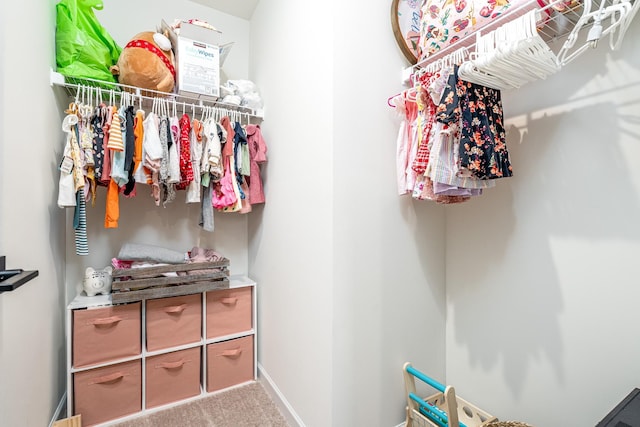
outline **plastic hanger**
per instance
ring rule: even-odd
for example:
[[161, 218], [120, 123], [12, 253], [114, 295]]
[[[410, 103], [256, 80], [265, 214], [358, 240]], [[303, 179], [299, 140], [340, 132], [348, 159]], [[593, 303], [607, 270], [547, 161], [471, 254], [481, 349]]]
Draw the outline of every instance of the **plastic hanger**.
[[489, 72], [478, 65], [479, 59], [492, 54], [491, 39], [493, 35], [491, 32], [484, 36], [478, 31], [476, 39], [476, 50], [475, 55], [471, 55], [470, 60], [464, 62], [459, 66], [458, 73], [458, 77], [463, 80], [495, 89], [503, 89], [513, 87], [511, 82], [506, 81], [503, 77]]
[[[611, 5], [605, 6], [606, 0], [602, 0], [599, 9], [594, 11], [590, 11], [591, 4], [591, 0], [585, 0], [585, 12], [580, 18], [567, 38], [558, 55], [559, 60], [562, 65], [566, 65], [580, 55], [589, 48], [594, 48], [600, 39], [611, 34], [609, 42], [611, 50], [619, 48], [626, 31], [631, 21], [637, 12], [640, 5], [637, 0], [632, 5], [628, 0], [620, 1], [614, 0]], [[589, 24], [593, 19], [594, 23], [588, 32], [586, 43], [571, 52], [570, 51], [574, 46], [583, 27]], [[610, 24], [605, 28], [603, 28], [603, 21], [610, 20]]]
[[506, 38], [513, 41], [499, 44], [495, 55], [494, 60], [502, 64], [502, 68], [518, 72], [516, 76], [520, 77], [521, 85], [529, 81], [543, 79], [559, 70], [559, 65], [556, 57], [539, 35], [537, 29], [539, 11], [533, 10], [509, 23], [504, 28]]
[[535, 74], [538, 78], [543, 79], [559, 70], [560, 66], [558, 60], [546, 43], [540, 36], [537, 30], [537, 25], [539, 14], [538, 10], [533, 10], [525, 14], [520, 21], [519, 19], [526, 36], [510, 49], [501, 50], [511, 55], [511, 59], [521, 64], [523, 68]]
[[[621, 28], [617, 29], [616, 28], [612, 29], [610, 37], [610, 46], [612, 50], [616, 50], [620, 48], [622, 41], [631, 22], [640, 8], [640, 4], [637, 0], [633, 2], [630, 10], [622, 17], [623, 21], [620, 25]], [[617, 40], [614, 41], [614, 37], [617, 32]], [[614, 4], [617, 4], [619, 0], [614, 0]]]
[[519, 39], [523, 38], [524, 34], [519, 34], [515, 31], [517, 22], [509, 22], [510, 26], [505, 25], [491, 32], [487, 37], [494, 48], [481, 57], [477, 58], [475, 62], [476, 67], [491, 75], [497, 76], [505, 83], [500, 89], [518, 88], [530, 80], [520, 65], [515, 63], [510, 58], [500, 54], [500, 48], [506, 45], [517, 43]]
[[525, 23], [521, 19], [511, 22], [503, 28], [499, 29], [498, 34], [502, 33], [502, 39], [498, 45], [495, 54], [495, 60], [501, 64], [502, 68], [510, 71], [521, 79], [519, 86], [525, 83], [535, 80], [540, 77], [539, 72], [529, 67], [528, 61], [523, 61], [517, 53], [518, 49], [522, 49], [522, 44], [528, 36], [524, 27]]

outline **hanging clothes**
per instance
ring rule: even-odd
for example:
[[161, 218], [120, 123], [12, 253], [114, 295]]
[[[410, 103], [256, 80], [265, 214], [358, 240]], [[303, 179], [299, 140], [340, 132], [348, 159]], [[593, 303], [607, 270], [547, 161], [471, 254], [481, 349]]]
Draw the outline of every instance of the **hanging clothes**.
[[415, 86], [399, 95], [389, 99], [389, 105], [395, 107], [401, 119], [398, 135], [396, 153], [398, 194], [408, 194], [416, 200], [429, 200], [439, 203], [461, 203], [482, 194], [484, 189], [494, 187], [497, 179], [512, 176], [512, 169], [506, 145], [500, 91], [461, 80], [458, 75], [458, 66], [446, 67], [419, 73], [415, 80]]
[[[143, 170], [142, 165], [144, 158], [144, 151], [143, 147], [144, 139], [144, 118], [145, 112], [142, 110], [137, 110], [134, 121], [134, 146], [133, 169], [133, 178], [135, 182], [140, 181], [146, 184], [147, 180]], [[140, 170], [142, 173], [138, 174]]]
[[439, 114], [439, 120], [452, 121], [461, 121], [461, 134], [458, 155], [458, 176], [466, 177], [473, 176], [482, 180], [501, 178], [512, 176], [512, 169], [506, 145], [506, 137], [503, 125], [503, 114], [500, 91], [473, 83], [466, 82], [458, 78], [458, 66], [456, 65], [443, 95], [446, 105], [450, 107]]
[[76, 255], [83, 256], [89, 255], [89, 249], [87, 235], [86, 210], [86, 203], [84, 190], [79, 190], [77, 193], [77, 203], [74, 214], [75, 249]]
[[135, 119], [134, 110], [134, 106], [127, 106], [124, 114], [125, 118], [125, 155], [124, 170], [127, 175], [127, 181], [123, 187], [122, 192], [127, 197], [135, 197], [135, 180], [134, 175], [135, 163], [134, 159], [136, 150]]
[[417, 132], [418, 138], [418, 146], [415, 158], [411, 166], [413, 171], [419, 175], [424, 174], [428, 164], [430, 152], [430, 147], [431, 143], [430, 138], [432, 128], [435, 121], [435, 116], [436, 106], [428, 92], [426, 87], [430, 85], [432, 80], [438, 77], [435, 73], [426, 73], [420, 78], [417, 90], [416, 102], [418, 107], [418, 128]]
[[241, 188], [243, 177], [241, 171], [241, 167], [243, 163], [242, 158], [244, 152], [243, 148], [247, 143], [246, 134], [243, 127], [239, 122], [235, 122], [234, 127], [234, 163], [233, 161], [235, 177], [235, 187], [239, 195], [240, 199], [244, 199], [246, 197]]
[[251, 124], [246, 126], [247, 144], [249, 152], [250, 166], [250, 173], [246, 178], [248, 185], [249, 203], [254, 204], [265, 203], [265, 197], [261, 175], [261, 166], [267, 162], [267, 146], [259, 125]]
[[202, 139], [203, 137], [202, 132], [203, 126], [201, 121], [194, 119], [192, 124], [192, 128], [190, 136], [191, 162], [193, 178], [187, 189], [186, 203], [200, 203], [201, 197], [201, 178], [200, 163], [202, 155]]
[[115, 180], [111, 180], [107, 189], [106, 204], [105, 218], [104, 225], [105, 228], [118, 228], [120, 212], [119, 214], [119, 189], [117, 184]]
[[411, 194], [415, 186], [415, 172], [412, 167], [413, 162], [415, 158], [413, 151], [416, 145], [418, 108], [416, 97], [417, 91], [412, 88], [393, 98], [394, 105], [401, 121], [396, 142], [396, 153], [397, 187], [399, 195], [407, 194]]
[[118, 186], [121, 187], [128, 183], [129, 177], [125, 167], [127, 152], [125, 151], [127, 138], [127, 128], [125, 112], [125, 108], [120, 108], [119, 112], [114, 110], [114, 119], [111, 128], [110, 146], [117, 146], [123, 149], [112, 149], [111, 180], [115, 180]]
[[181, 177], [179, 152], [180, 134], [180, 124], [177, 116], [172, 116], [169, 120], [168, 125], [169, 127], [167, 135], [168, 137], [167, 141], [168, 145], [169, 161], [169, 175], [167, 183], [172, 184], [179, 184]]
[[221, 150], [222, 150], [219, 132], [218, 131], [218, 125], [213, 118], [209, 118], [204, 122], [203, 134], [206, 139], [206, 144], [201, 161], [201, 165], [202, 169], [210, 174], [210, 179], [216, 182], [222, 178], [223, 172], [222, 157]]
[[104, 152], [103, 164], [99, 182], [101, 185], [108, 186], [110, 181], [111, 169], [111, 149], [109, 149], [109, 140], [111, 136], [111, 128], [113, 117], [113, 107], [106, 107], [106, 118], [103, 125], [104, 138], [103, 142]]
[[185, 190], [193, 180], [194, 178], [193, 170], [191, 160], [191, 149], [190, 145], [191, 123], [188, 114], [183, 114], [179, 121], [180, 131], [180, 148], [179, 157], [180, 181], [177, 186], [177, 189], [181, 190]]
[[[77, 254], [88, 254], [86, 206], [89, 200], [94, 204], [97, 194], [96, 185], [106, 186], [106, 199], [104, 217], [104, 228], [118, 228], [120, 218], [120, 192], [126, 197], [135, 197], [139, 185], [150, 185], [155, 206], [165, 206], [175, 199], [176, 189], [186, 190], [186, 203], [202, 203], [199, 224], [205, 231], [214, 231], [214, 210], [245, 213], [251, 211], [252, 192], [257, 203], [265, 200], [260, 177], [260, 164], [266, 161], [266, 146], [257, 126], [252, 128], [252, 144], [245, 127], [225, 116], [220, 124], [213, 119], [219, 113], [207, 109], [207, 119], [201, 121], [191, 118], [186, 114], [169, 116], [161, 103], [156, 103], [148, 115], [141, 108], [134, 110], [130, 97], [122, 96], [120, 105], [114, 105], [113, 93], [109, 105], [100, 100], [95, 107], [85, 103], [72, 103], [63, 123], [65, 127], [63, 157], [59, 165], [58, 202], [59, 207], [74, 207], [74, 229]], [[157, 111], [165, 111], [160, 118]]]
[[143, 153], [144, 153], [142, 173], [150, 175], [150, 179], [147, 179], [147, 183], [151, 185], [151, 195], [154, 200], [156, 206], [160, 206], [161, 201], [160, 178], [160, 172], [162, 164], [163, 152], [164, 153], [159, 131], [160, 120], [156, 113], [151, 111], [143, 121]]

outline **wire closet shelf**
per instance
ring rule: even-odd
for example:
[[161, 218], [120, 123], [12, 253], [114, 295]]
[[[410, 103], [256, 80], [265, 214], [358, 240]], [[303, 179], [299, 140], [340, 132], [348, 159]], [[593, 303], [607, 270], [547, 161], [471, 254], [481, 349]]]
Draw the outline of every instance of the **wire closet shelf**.
[[126, 99], [148, 108], [156, 105], [163, 104], [168, 108], [176, 110], [204, 113], [208, 111], [215, 111], [238, 119], [243, 118], [248, 121], [252, 119], [263, 120], [263, 111], [207, 98], [202, 98], [196, 95], [190, 95], [174, 93], [168, 93], [88, 78], [74, 78], [66, 76], [51, 70], [50, 75], [50, 85], [63, 88], [69, 98], [73, 98], [77, 100], [82, 97], [93, 100], [100, 100], [107, 101], [117, 99]]
[[521, 17], [532, 10], [537, 10], [539, 15], [537, 30], [541, 38], [550, 46], [568, 36], [564, 44], [559, 44], [553, 50], [567, 50], [574, 47], [575, 43], [583, 37], [585, 31], [593, 27], [595, 23], [601, 26], [601, 20], [611, 19], [613, 24], [603, 30], [600, 27], [596, 41], [587, 40], [592, 34], [584, 37], [585, 42], [568, 55], [565, 63], [587, 50], [588, 47], [595, 47], [600, 39], [609, 36], [612, 49], [618, 48], [630, 23], [640, 6], [640, 0], [554, 0], [548, 3], [542, 0], [529, 0], [518, 5], [508, 12], [501, 15], [489, 23], [454, 43], [420, 60], [414, 65], [405, 69], [403, 75], [407, 77], [415, 71], [439, 64], [464, 50], [467, 54], [473, 52], [479, 34], [486, 34], [509, 22]]

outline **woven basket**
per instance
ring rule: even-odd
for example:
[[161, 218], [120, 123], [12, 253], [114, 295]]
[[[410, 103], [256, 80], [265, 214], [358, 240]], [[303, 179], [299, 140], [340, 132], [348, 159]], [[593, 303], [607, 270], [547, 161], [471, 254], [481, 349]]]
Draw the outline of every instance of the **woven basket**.
[[485, 427], [534, 427], [530, 425], [522, 422], [512, 421], [494, 421], [482, 426]]

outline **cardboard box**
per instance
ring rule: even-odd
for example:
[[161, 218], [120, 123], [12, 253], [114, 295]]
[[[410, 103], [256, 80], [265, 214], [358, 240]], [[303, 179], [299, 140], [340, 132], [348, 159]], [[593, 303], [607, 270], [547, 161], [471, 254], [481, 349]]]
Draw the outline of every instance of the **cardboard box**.
[[192, 96], [207, 100], [215, 100], [219, 98], [220, 74], [220, 44], [221, 32], [204, 28], [187, 22], [181, 22], [178, 35], [162, 20], [162, 29], [167, 31], [176, 59], [176, 88], [175, 92], [181, 95]]

